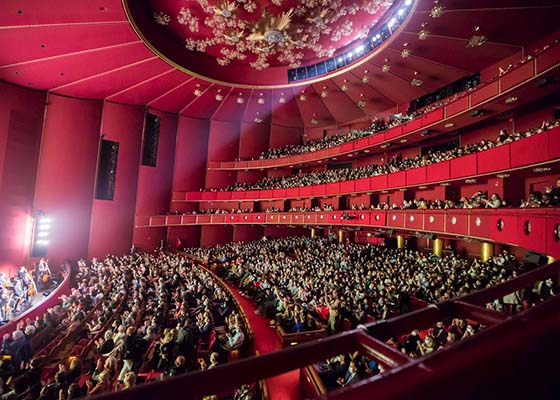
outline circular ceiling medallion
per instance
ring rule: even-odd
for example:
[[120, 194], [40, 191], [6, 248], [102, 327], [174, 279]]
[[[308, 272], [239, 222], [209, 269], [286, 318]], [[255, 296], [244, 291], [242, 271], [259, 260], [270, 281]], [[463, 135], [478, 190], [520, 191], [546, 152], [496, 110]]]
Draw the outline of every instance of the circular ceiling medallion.
[[141, 40], [156, 54], [171, 65], [191, 75], [217, 83], [239, 87], [260, 88], [286, 87], [313, 83], [347, 71], [368, 60], [389, 43], [404, 26], [415, 7], [415, 0], [182, 0], [150, 0], [142, 1], [122, 0], [128, 19]]

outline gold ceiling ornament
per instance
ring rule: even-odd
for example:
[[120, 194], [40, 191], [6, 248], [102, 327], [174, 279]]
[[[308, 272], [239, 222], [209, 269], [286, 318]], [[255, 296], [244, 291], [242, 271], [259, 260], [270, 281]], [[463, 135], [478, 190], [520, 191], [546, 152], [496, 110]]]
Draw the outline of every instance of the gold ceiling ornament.
[[424, 82], [420, 79], [418, 77], [419, 74], [416, 70], [414, 73], [414, 78], [410, 81], [410, 85], [413, 87], [417, 87], [421, 86]]
[[479, 26], [475, 26], [474, 30], [475, 34], [468, 40], [467, 47], [477, 47], [482, 45], [487, 42], [487, 37], [483, 35], [477, 35], [476, 32], [478, 32], [480, 28]]
[[322, 88], [321, 95], [322, 98], [327, 98], [328, 96], [328, 88], [327, 86], [323, 86]]
[[191, 13], [190, 9], [182, 7], [177, 17], [177, 20], [179, 24], [188, 26], [189, 30], [192, 32], [198, 32], [199, 30], [199, 19], [191, 14]]
[[362, 80], [363, 83], [366, 84], [370, 82], [371, 78], [368, 74], [370, 72], [367, 70], [365, 70], [361, 80]]
[[432, 18], [439, 18], [444, 14], [445, 8], [445, 7], [440, 4], [439, 5], [439, 0], [434, 0], [434, 6], [430, 11], [429, 16]]
[[425, 40], [429, 37], [430, 33], [426, 28], [428, 24], [427, 22], [423, 22], [421, 25], [421, 29], [418, 35], [420, 41], [421, 40]]
[[263, 95], [262, 91], [259, 95], [259, 97], [257, 101], [257, 103], [261, 105], [265, 103], [265, 98], [264, 100]]
[[157, 24], [164, 26], [168, 26], [171, 21], [171, 17], [167, 14], [162, 11], [158, 12], [154, 12], [153, 14], [154, 20]]
[[285, 93], [281, 92], [279, 100], [279, 103], [283, 104], [286, 103], [286, 97], [285, 99], [284, 94]]
[[256, 112], [256, 115], [253, 121], [256, 123], [262, 123], [263, 121], [263, 120], [260, 115], [260, 112]]
[[384, 63], [382, 67], [382, 72], [387, 73], [391, 70], [391, 66], [388, 64], [389, 60], [389, 58], [385, 58]]
[[240, 92], [238, 97], [236, 101], [237, 101], [237, 104], [243, 104], [245, 103], [245, 99], [243, 97], [243, 93]]
[[234, 17], [234, 14], [238, 7], [238, 6], [235, 2], [231, 1], [226, 1], [224, 2], [223, 2], [217, 6], [213, 7], [213, 10], [215, 14], [221, 16], [225, 18], [230, 18]]
[[348, 79], [344, 79], [344, 81], [340, 89], [342, 90], [340, 91], [347, 92], [349, 90], [348, 81]]
[[193, 94], [198, 97], [202, 95], [202, 91], [200, 89], [200, 83], [199, 85], [197, 82], [196, 87], [193, 93]]
[[403, 45], [404, 48], [403, 49], [401, 52], [401, 57], [404, 58], [408, 58], [410, 56], [411, 52], [409, 48], [408, 49], [408, 44], [406, 41]]
[[[374, 15], [383, 7], [389, 8], [395, 0], [369, 0], [365, 6], [355, 3], [347, 5], [345, 0], [291, 0], [291, 9], [279, 13], [276, 8], [282, 6], [284, 0], [271, 0], [272, 4], [253, 0], [226, 0], [212, 5], [209, 0], [190, 0], [186, 4], [194, 4], [181, 8], [176, 17], [178, 23], [187, 27], [190, 32], [185, 39], [185, 48], [191, 51], [206, 52], [213, 48], [212, 54], [219, 65], [226, 66], [235, 60], [247, 60], [252, 67], [258, 70], [263, 70], [273, 64], [279, 63], [294, 68], [301, 66], [302, 60], [312, 53], [317, 58], [332, 57], [337, 49], [329, 42], [339, 42], [345, 37], [366, 37], [370, 28], [353, 22], [350, 17], [361, 11]], [[154, 14], [155, 23], [168, 25], [173, 18], [162, 11]], [[341, 44], [349, 44], [348, 40]]]
[[305, 90], [302, 90], [300, 95], [299, 98], [300, 101], [305, 102], [307, 100], [307, 96], [305, 94]]

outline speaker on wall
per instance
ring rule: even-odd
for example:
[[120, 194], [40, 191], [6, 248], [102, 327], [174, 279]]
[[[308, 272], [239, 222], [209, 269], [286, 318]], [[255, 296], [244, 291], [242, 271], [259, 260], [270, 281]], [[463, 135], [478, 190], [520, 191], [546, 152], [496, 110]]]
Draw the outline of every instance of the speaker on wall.
[[157, 162], [158, 143], [159, 139], [160, 125], [160, 117], [151, 113], [147, 113], [145, 121], [144, 138], [143, 142], [142, 165], [155, 167]]
[[100, 150], [97, 173], [96, 199], [103, 200], [113, 200], [115, 191], [119, 144], [120, 143], [103, 139], [102, 138], [100, 145]]

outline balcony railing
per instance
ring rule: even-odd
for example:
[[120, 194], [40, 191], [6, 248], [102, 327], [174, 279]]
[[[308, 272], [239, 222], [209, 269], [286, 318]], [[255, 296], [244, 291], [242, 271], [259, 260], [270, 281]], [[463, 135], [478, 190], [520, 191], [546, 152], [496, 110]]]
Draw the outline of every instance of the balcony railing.
[[441, 183], [487, 175], [503, 173], [513, 170], [534, 167], [560, 159], [560, 126], [550, 130], [514, 142], [476, 153], [422, 167], [360, 179], [320, 185], [280, 189], [210, 192], [173, 192], [173, 202], [226, 201], [253, 201], [323, 197], [362, 193], [367, 193]]
[[504, 74], [480, 85], [469, 92], [464, 92], [462, 96], [450, 103], [418, 117], [402, 125], [382, 131], [367, 137], [352, 141], [330, 148], [302, 154], [271, 159], [240, 161], [208, 161], [208, 170], [239, 170], [262, 169], [284, 167], [293, 167], [297, 165], [325, 160], [335, 157], [350, 155], [356, 152], [372, 149], [383, 144], [404, 138], [435, 126], [443, 121], [452, 122], [453, 118], [491, 102], [495, 99], [503, 96], [534, 80], [543, 74], [548, 72], [559, 64], [560, 56], [560, 45], [553, 45], [534, 58], [516, 67]]
[[163, 227], [197, 225], [279, 225], [301, 227], [324, 227], [366, 228], [370, 230], [389, 229], [411, 232], [422, 232], [455, 237], [462, 237], [515, 245], [556, 257], [560, 257], [560, 208], [532, 208], [524, 209], [502, 208], [500, 209], [462, 209], [440, 210], [383, 210], [269, 213], [252, 213], [181, 215], [136, 217], [136, 227]]

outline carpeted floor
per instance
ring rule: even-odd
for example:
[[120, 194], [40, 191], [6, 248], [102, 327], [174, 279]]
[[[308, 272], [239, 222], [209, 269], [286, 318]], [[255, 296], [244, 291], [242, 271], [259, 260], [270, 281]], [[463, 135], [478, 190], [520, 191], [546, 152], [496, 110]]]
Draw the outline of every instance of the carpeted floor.
[[[255, 314], [256, 307], [251, 300], [242, 296], [236, 288], [226, 282], [226, 283], [236, 297], [243, 308], [250, 322], [254, 332], [254, 337], [255, 350], [262, 354], [267, 353], [281, 349], [281, 345], [275, 329], [269, 326], [269, 320], [262, 316]], [[266, 381], [270, 395], [271, 400], [287, 400], [292, 399], [297, 400], [301, 399], [299, 388], [299, 369], [285, 374], [270, 378]]]

